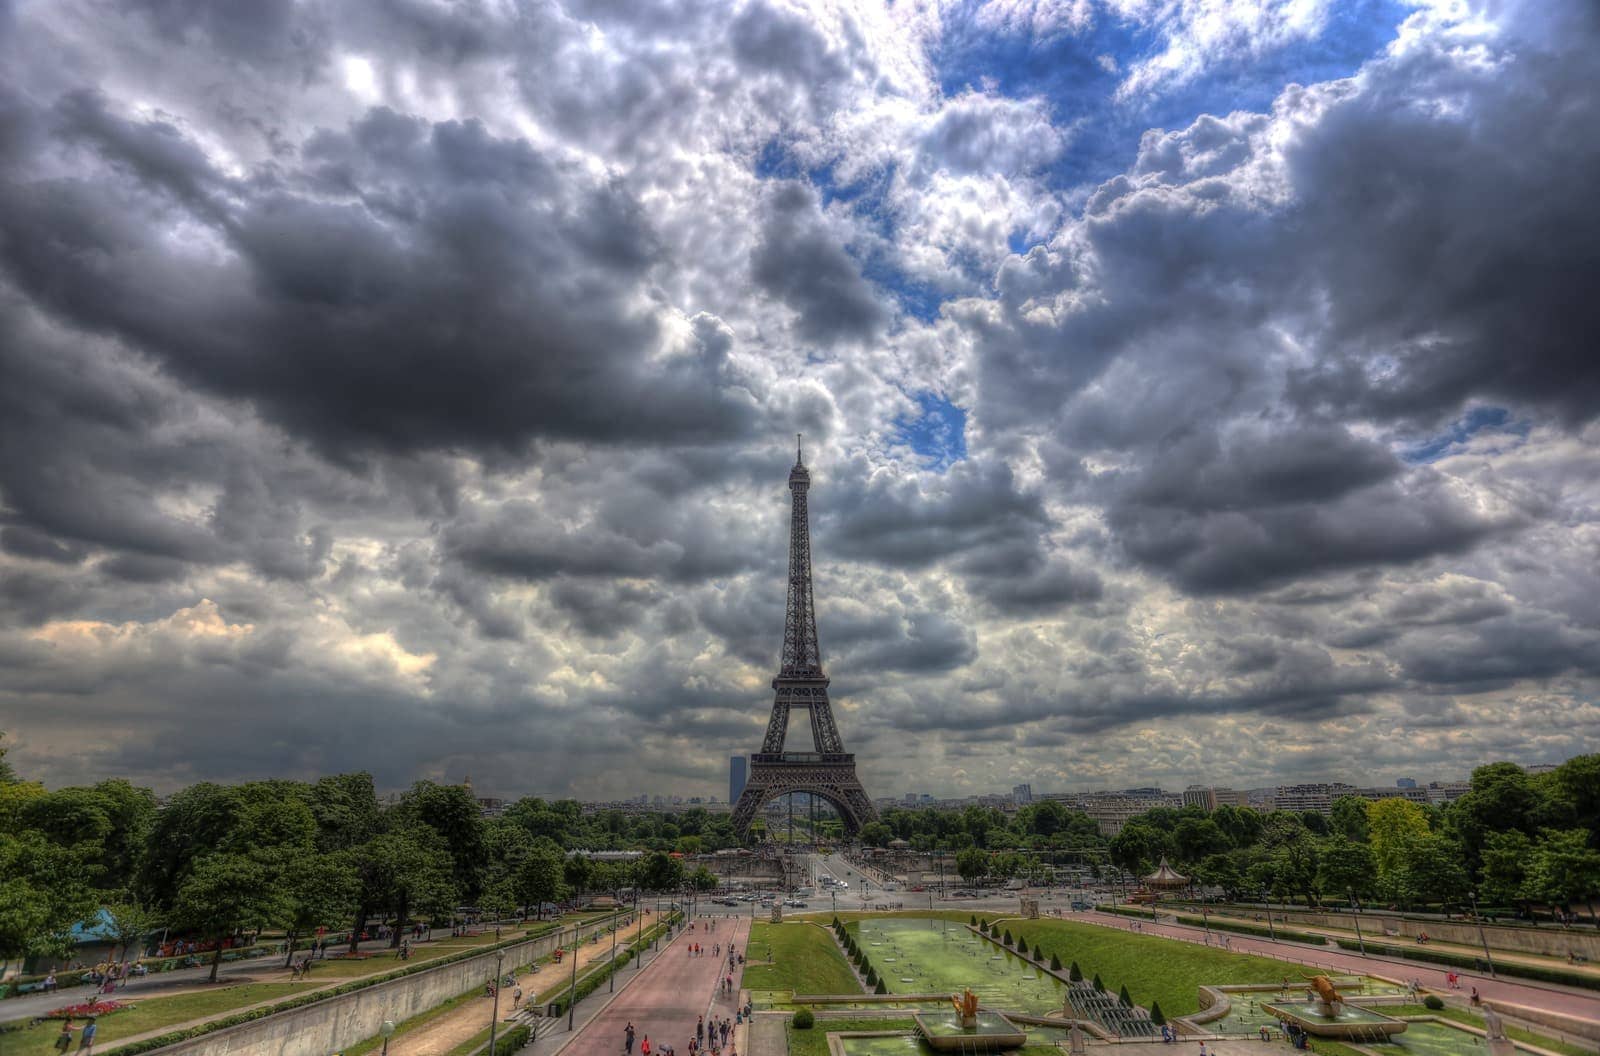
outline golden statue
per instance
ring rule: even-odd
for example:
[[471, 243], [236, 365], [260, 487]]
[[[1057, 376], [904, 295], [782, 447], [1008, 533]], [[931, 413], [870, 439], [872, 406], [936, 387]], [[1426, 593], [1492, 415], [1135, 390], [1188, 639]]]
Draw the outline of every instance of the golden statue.
[[1337, 1006], [1342, 1005], [1344, 1000], [1326, 975], [1304, 976], [1310, 984], [1321, 1004], [1321, 1010], [1326, 1014], [1333, 1014], [1337, 1012]]
[[961, 995], [952, 995], [951, 1000], [960, 1020], [961, 1026], [965, 1028], [970, 1028], [976, 1025], [978, 1009], [978, 998], [970, 989], [966, 989]]

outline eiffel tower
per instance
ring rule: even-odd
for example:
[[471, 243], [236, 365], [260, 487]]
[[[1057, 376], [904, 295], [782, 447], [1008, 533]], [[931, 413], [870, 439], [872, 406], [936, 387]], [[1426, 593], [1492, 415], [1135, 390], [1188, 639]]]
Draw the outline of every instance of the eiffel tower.
[[[854, 755], [846, 753], [830, 707], [818, 642], [813, 597], [807, 495], [811, 481], [797, 445], [797, 461], [789, 476], [792, 505], [786, 616], [780, 671], [772, 683], [776, 695], [762, 749], [752, 757], [748, 780], [733, 813], [734, 828], [743, 836], [762, 807], [773, 799], [802, 791], [834, 805], [850, 835], [878, 816], [856, 774]], [[784, 750], [791, 708], [808, 708], [815, 752], [796, 752]]]

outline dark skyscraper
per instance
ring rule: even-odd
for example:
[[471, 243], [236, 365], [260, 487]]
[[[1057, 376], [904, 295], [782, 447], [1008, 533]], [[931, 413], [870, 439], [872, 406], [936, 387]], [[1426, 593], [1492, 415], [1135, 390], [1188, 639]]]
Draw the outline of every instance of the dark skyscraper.
[[729, 796], [729, 803], [737, 803], [744, 789], [747, 779], [747, 758], [742, 755], [730, 756]]

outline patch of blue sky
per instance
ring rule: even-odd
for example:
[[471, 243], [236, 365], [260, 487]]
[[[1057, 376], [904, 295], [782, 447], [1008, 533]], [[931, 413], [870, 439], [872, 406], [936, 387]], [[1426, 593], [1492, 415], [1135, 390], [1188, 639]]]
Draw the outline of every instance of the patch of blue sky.
[[918, 414], [895, 421], [894, 442], [906, 445], [932, 469], [941, 472], [967, 457], [965, 434], [967, 412], [941, 395], [933, 392], [922, 392], [915, 395], [918, 406]]
[[1401, 448], [1399, 453], [1402, 460], [1410, 464], [1428, 464], [1455, 453], [1474, 436], [1484, 432], [1499, 433], [1522, 438], [1528, 436], [1531, 426], [1527, 420], [1512, 421], [1509, 410], [1500, 406], [1481, 405], [1470, 409], [1441, 433]]
[[[1099, 9], [1092, 26], [1078, 34], [1062, 30], [1038, 37], [1025, 30], [1000, 33], [977, 23], [974, 4], [952, 9], [946, 16], [940, 41], [933, 55], [943, 91], [950, 96], [969, 90], [992, 90], [1013, 98], [1042, 97], [1048, 101], [1055, 125], [1074, 128], [1072, 141], [1045, 175], [1058, 190], [1096, 184], [1127, 169], [1135, 157], [1141, 135], [1150, 128], [1183, 128], [1202, 114], [1265, 109], [1287, 83], [1313, 83], [1350, 75], [1391, 41], [1410, 8], [1399, 0], [1347, 0], [1332, 6], [1328, 22], [1315, 37], [1297, 40], [1264, 54], [1217, 61], [1198, 77], [1178, 85], [1166, 85], [1136, 98], [1120, 101], [1113, 98], [1129, 67], [1166, 49], [1165, 41], [1154, 29], [1118, 21]], [[1103, 64], [1102, 56], [1115, 60], [1113, 69]]]
[[946, 294], [934, 286], [911, 277], [892, 260], [876, 254], [862, 263], [863, 276], [894, 297], [905, 313], [925, 323], [930, 323], [938, 317], [940, 307], [947, 298]]

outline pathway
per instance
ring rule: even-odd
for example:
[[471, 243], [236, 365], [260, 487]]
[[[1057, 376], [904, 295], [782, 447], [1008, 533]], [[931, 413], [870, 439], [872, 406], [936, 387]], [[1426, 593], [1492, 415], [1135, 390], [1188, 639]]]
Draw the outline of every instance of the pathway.
[[[734, 1017], [733, 998], [723, 998], [717, 993], [720, 980], [726, 972], [726, 953], [729, 942], [743, 952], [749, 932], [749, 921], [742, 917], [716, 917], [716, 931], [707, 933], [705, 918], [696, 919], [694, 931], [684, 927], [613, 1001], [572, 1036], [562, 1051], [578, 1056], [621, 1052], [625, 1025], [633, 1023], [640, 1042], [648, 1035], [656, 1048], [663, 1041], [685, 1054], [698, 1017]], [[688, 947], [698, 941], [707, 951], [700, 957], [688, 957]], [[714, 957], [710, 948], [720, 942], [724, 955]], [[735, 969], [735, 993], [737, 994], [741, 972]]]
[[[1228, 934], [1228, 947], [1232, 952], [1252, 953], [1327, 969], [1358, 974], [1378, 974], [1397, 979], [1419, 979], [1424, 987], [1443, 993], [1448, 992], [1447, 968], [1371, 956], [1365, 958], [1355, 952], [1247, 936]], [[1467, 994], [1475, 986], [1483, 999], [1536, 1008], [1594, 1020], [1599, 1002], [1595, 993], [1555, 985], [1517, 982], [1505, 977], [1492, 979], [1486, 974], [1460, 971], [1461, 994]], [[1128, 919], [1104, 913], [1065, 913], [1061, 919], [1126, 931], [1134, 931], [1194, 942], [1205, 938], [1203, 928]]]
[[[420, 1027], [394, 1038], [388, 1047], [391, 1056], [443, 1056], [459, 1045], [487, 1029], [494, 1010], [494, 999], [481, 994]], [[552, 999], [561, 994], [570, 983], [571, 962], [564, 960], [562, 964], [545, 963], [538, 972], [524, 970], [516, 977], [516, 985], [523, 987], [525, 1003], [531, 1004], [536, 998]], [[610, 936], [607, 932], [601, 944], [587, 943], [579, 947], [578, 973], [580, 978], [592, 964], [606, 960], [612, 952]], [[502, 1020], [513, 1012], [511, 991], [507, 990], [501, 993], [498, 1009]]]

